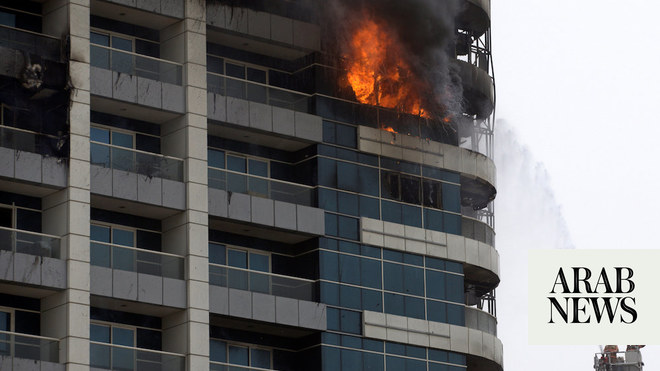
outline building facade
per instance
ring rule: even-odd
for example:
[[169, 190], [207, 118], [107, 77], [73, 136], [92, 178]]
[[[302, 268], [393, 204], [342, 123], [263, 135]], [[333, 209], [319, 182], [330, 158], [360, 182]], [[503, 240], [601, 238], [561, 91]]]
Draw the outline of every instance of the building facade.
[[4, 0], [0, 4], [0, 224], [0, 369], [5, 370], [502, 370], [502, 343], [497, 339], [494, 291], [499, 282], [499, 256], [494, 243], [492, 204], [495, 194], [495, 171], [491, 150], [494, 88], [490, 58], [490, 0], [462, 0], [452, 22], [449, 68], [460, 79], [461, 112], [445, 119], [361, 101], [355, 87], [348, 89], [345, 83], [345, 55], [327, 47], [341, 42], [316, 2], [288, 0], [50, 0], [38, 1]]

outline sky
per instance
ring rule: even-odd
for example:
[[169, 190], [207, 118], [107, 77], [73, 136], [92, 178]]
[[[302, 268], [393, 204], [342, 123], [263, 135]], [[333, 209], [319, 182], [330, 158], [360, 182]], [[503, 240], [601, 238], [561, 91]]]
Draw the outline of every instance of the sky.
[[[492, 0], [492, 43], [497, 94], [495, 158], [498, 169], [498, 192], [496, 203], [497, 248], [501, 258], [501, 283], [497, 291], [498, 335], [504, 345], [504, 369], [508, 371], [593, 370], [593, 355], [599, 346], [531, 346], [527, 344], [527, 251], [534, 248], [635, 249], [657, 248], [656, 237], [660, 199], [653, 194], [660, 186], [659, 145], [660, 123], [656, 111], [660, 104], [660, 75], [656, 66], [660, 58], [660, 48], [655, 44], [660, 38], [659, 22], [660, 2], [648, 0], [615, 1], [611, 0]], [[660, 370], [660, 345], [648, 346], [642, 350], [646, 370]]]

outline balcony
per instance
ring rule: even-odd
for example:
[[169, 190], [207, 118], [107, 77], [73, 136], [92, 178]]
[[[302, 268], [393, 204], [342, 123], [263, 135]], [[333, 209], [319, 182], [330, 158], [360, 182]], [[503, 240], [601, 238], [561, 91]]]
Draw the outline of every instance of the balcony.
[[43, 34], [2, 25], [0, 25], [0, 47], [3, 47], [18, 50], [29, 54], [33, 54], [49, 60], [60, 61], [60, 39]]
[[0, 227], [0, 279], [25, 284], [36, 285], [56, 289], [63, 289], [66, 285], [66, 262], [60, 259], [60, 237], [39, 233]]
[[235, 289], [243, 290], [300, 300], [311, 301], [317, 301], [316, 288], [315, 281], [299, 278], [257, 271], [214, 264], [209, 264], [209, 283], [213, 285]]
[[6, 126], [0, 126], [0, 176], [56, 187], [65, 187], [67, 180], [67, 171], [65, 163], [58, 158], [61, 154], [60, 139], [55, 136], [42, 134], [32, 131]]
[[0, 227], [0, 250], [9, 251], [15, 253], [27, 254], [37, 256], [60, 259], [60, 237], [40, 233], [24, 231], [10, 228]]
[[235, 193], [246, 194], [299, 205], [309, 206], [313, 206], [313, 187], [298, 184], [264, 177], [211, 167], [208, 167], [208, 185], [213, 188]]
[[177, 255], [125, 246], [93, 241], [90, 243], [91, 285], [91, 294], [180, 308], [185, 307], [186, 297], [184, 258]]
[[[91, 93], [97, 96], [114, 99], [130, 103], [134, 103], [159, 110], [164, 110], [183, 114], [185, 101], [182, 83], [182, 65], [161, 59], [111, 48], [104, 46], [92, 44], [90, 48], [91, 58]], [[97, 101], [93, 101], [103, 107], [107, 106]], [[106, 107], [111, 112], [113, 108]]]
[[306, 113], [312, 113], [311, 104], [311, 96], [290, 90], [285, 89], [214, 73], [207, 73], [207, 87], [208, 91], [221, 95], [237, 98], [278, 107]]
[[180, 354], [111, 344], [90, 341], [90, 363], [91, 369], [118, 370], [154, 370], [185, 371], [185, 356]]
[[[4, 331], [0, 331], [0, 369], [15, 370], [30, 369], [36, 364], [36, 369], [39, 369], [41, 364], [42, 369], [55, 370], [64, 370], [64, 365], [59, 365], [59, 340], [52, 338]], [[43, 363], [51, 363], [50, 367], [46, 367]]]
[[183, 160], [177, 158], [96, 142], [91, 142], [91, 189], [93, 193], [136, 201], [154, 205], [177, 209], [183, 209], [185, 205], [185, 187], [183, 183]]

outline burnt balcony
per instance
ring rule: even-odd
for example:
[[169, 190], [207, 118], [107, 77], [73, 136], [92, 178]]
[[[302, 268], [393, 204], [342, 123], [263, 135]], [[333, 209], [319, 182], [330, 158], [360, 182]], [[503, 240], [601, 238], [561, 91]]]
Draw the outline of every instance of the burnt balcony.
[[25, 53], [39, 56], [42, 58], [56, 61], [60, 61], [60, 53], [61, 43], [59, 39], [54, 37], [39, 33], [7, 26], [0, 24], [0, 47], [18, 50]]
[[59, 340], [54, 338], [4, 331], [0, 331], [0, 369], [15, 370], [32, 369], [65, 370], [64, 364], [59, 364]]

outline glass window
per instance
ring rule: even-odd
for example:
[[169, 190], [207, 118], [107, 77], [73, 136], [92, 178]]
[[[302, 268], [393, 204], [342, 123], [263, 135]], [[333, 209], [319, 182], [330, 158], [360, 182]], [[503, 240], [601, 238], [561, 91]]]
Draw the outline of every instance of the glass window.
[[110, 144], [110, 133], [108, 129], [106, 129], [95, 127], [91, 127], [90, 130], [90, 139], [93, 141], [109, 144]]
[[225, 167], [225, 152], [223, 151], [209, 149], [208, 152], [208, 165], [214, 167], [224, 169]]
[[460, 187], [456, 185], [444, 183], [442, 185], [442, 204], [445, 210], [459, 213], [461, 212], [460, 199]]
[[244, 157], [240, 157], [232, 155], [227, 155], [227, 169], [234, 171], [245, 173], [247, 172], [246, 158]]
[[108, 326], [96, 324], [90, 324], [90, 340], [97, 342], [110, 343], [110, 327]]
[[331, 190], [324, 188], [318, 188], [319, 204], [319, 208], [321, 208], [330, 211], [337, 211], [337, 191]]
[[424, 296], [424, 270], [420, 268], [417, 268], [406, 266], [403, 267], [404, 281], [404, 292], [410, 294], [418, 296]]
[[351, 350], [345, 349], [341, 349], [341, 370], [355, 370], [357, 365], [362, 365], [362, 352], [358, 351]]
[[228, 76], [235, 77], [241, 79], [245, 79], [245, 67], [244, 65], [240, 65], [228, 62], [226, 62], [226, 73]]
[[118, 228], [112, 228], [112, 243], [118, 245], [134, 247], [135, 243], [135, 231], [131, 230], [126, 230]]
[[423, 205], [426, 206], [435, 208], [442, 209], [442, 200], [441, 183], [428, 180], [424, 180], [423, 185]]
[[269, 177], [268, 170], [268, 162], [266, 161], [259, 160], [253, 159], [249, 159], [249, 174], [265, 177]]
[[394, 314], [399, 315], [405, 315], [404, 304], [403, 296], [401, 295], [389, 293], [384, 293], [384, 309], [386, 313]]
[[266, 71], [261, 69], [251, 68], [253, 67], [247, 67], [247, 78], [248, 80], [264, 84], [268, 83], [267, 82], [267, 78]]
[[364, 166], [358, 166], [358, 179], [359, 185], [358, 189], [359, 193], [374, 196], [379, 196], [378, 188], [378, 169]]
[[209, 262], [211, 263], [225, 265], [226, 263], [226, 249], [225, 245], [213, 243], [209, 242]]
[[404, 297], [405, 305], [405, 316], [414, 318], [423, 319], [425, 318], [425, 304], [423, 299], [407, 296]]
[[362, 289], [362, 309], [367, 310], [379, 312], [383, 311], [382, 295], [381, 291]]
[[427, 319], [430, 321], [447, 323], [447, 304], [443, 302], [439, 302], [431, 300], [427, 300]]
[[428, 270], [426, 272], [426, 296], [431, 298], [440, 299], [445, 299], [445, 273]]
[[[325, 282], [321, 282], [320, 285], [321, 295], [320, 293], [321, 301], [322, 302], [329, 305], [339, 305], [339, 285], [332, 283]], [[328, 328], [330, 328], [330, 308], [328, 308]]]
[[420, 204], [420, 178], [403, 175], [400, 178], [400, 197], [401, 201], [408, 203], [416, 204]]
[[133, 347], [135, 343], [135, 331], [132, 329], [117, 327], [112, 327], [112, 343], [114, 344], [126, 346]]
[[400, 292], [404, 292], [403, 279], [403, 265], [385, 262], [383, 264], [383, 272], [384, 286], [385, 290]]
[[238, 365], [249, 366], [249, 360], [248, 349], [247, 347], [243, 347], [232, 345], [228, 345], [228, 363]]
[[341, 326], [340, 327], [340, 331], [351, 333], [360, 334], [361, 332], [361, 321], [360, 312], [358, 312], [347, 310], [341, 310], [340, 315]]
[[250, 263], [250, 269], [263, 272], [270, 272], [270, 262], [269, 255], [252, 252], [251, 251], [249, 255]]
[[113, 35], [111, 39], [111, 45], [113, 48], [131, 52], [133, 51], [133, 41], [132, 39], [116, 36]]
[[353, 240], [358, 240], [358, 219], [349, 217], [341, 216], [337, 216], [338, 226], [338, 236], [341, 237]]
[[462, 276], [451, 274], [446, 274], [446, 296], [447, 300], [459, 303], [464, 303], [464, 295], [463, 288], [464, 280]]
[[271, 353], [269, 350], [252, 348], [254, 349], [251, 349], [250, 366], [262, 368], [267, 369], [271, 369]]
[[348, 163], [341, 161], [337, 161], [337, 187], [340, 189], [356, 192], [358, 191], [358, 166], [354, 164]]
[[355, 194], [351, 194], [343, 192], [337, 192], [338, 206], [338, 212], [355, 216], [358, 216], [358, 207], [359, 209], [358, 196]]
[[248, 268], [247, 263], [247, 252], [239, 250], [232, 249], [228, 249], [228, 265], [230, 266], [247, 269]]
[[339, 302], [340, 306], [358, 310], [362, 309], [361, 302], [361, 290], [357, 287], [342, 285], [340, 285], [340, 300]]
[[381, 262], [376, 260], [361, 258], [360, 261], [361, 285], [364, 286], [374, 288], [381, 288], [381, 282], [382, 278], [381, 269]]
[[4, 311], [0, 311], [0, 331], [10, 331], [12, 330], [11, 325], [11, 313]]
[[223, 341], [212, 339], [210, 341], [210, 360], [213, 362], [227, 362], [227, 356], [226, 343]]
[[91, 32], [90, 35], [90, 42], [94, 44], [105, 46], [110, 46], [110, 39], [108, 35], [95, 32]]
[[464, 306], [457, 305], [451, 304], [447, 304], [447, 321], [448, 323], [457, 325], [464, 326], [465, 322], [464, 314], [465, 316], [465, 310]]
[[320, 251], [320, 278], [335, 281], [339, 281], [338, 268], [338, 256], [336, 253], [332, 253], [325, 251]]
[[379, 200], [376, 198], [361, 196], [359, 198], [359, 215], [362, 216], [371, 218], [376, 219], [380, 219]]
[[382, 200], [381, 202], [382, 216], [382, 220], [390, 222], [402, 224], [401, 204], [396, 203], [388, 201]]
[[356, 148], [357, 146], [357, 131], [355, 127], [346, 125], [336, 124], [336, 137], [337, 139], [336, 144], [347, 147]]
[[358, 285], [360, 285], [360, 258], [352, 256], [341, 254], [339, 258], [340, 282], [348, 283]]

